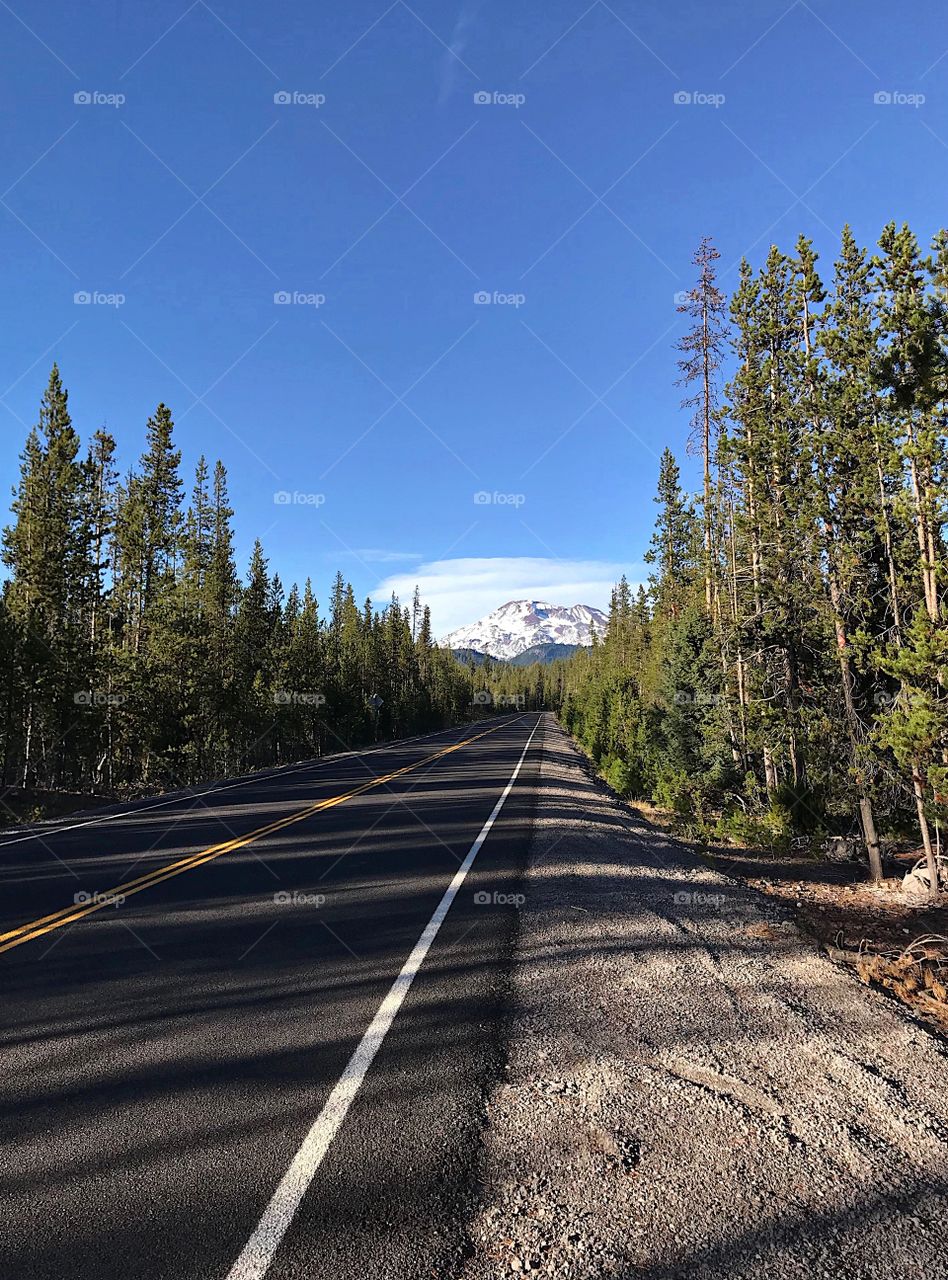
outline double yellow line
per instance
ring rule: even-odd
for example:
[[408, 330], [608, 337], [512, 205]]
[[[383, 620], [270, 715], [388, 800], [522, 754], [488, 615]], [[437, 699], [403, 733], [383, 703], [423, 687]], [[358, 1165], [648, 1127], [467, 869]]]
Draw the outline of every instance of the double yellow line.
[[350, 791], [319, 801], [299, 811], [260, 827], [247, 834], [210, 847], [93, 896], [88, 902], [78, 903], [26, 923], [0, 935], [0, 954], [70, 924], [109, 906], [118, 906], [127, 898], [173, 877], [195, 869], [226, 854], [242, 848], [263, 837], [279, 831], [429, 764], [500, 729], [504, 725], [497, 725], [467, 739], [450, 745], [415, 763], [378, 777], [373, 777]]

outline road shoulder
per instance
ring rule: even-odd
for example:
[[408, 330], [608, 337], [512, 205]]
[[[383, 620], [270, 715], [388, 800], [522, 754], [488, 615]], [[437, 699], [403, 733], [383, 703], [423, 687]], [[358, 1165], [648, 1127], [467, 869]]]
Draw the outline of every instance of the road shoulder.
[[531, 1273], [561, 1277], [755, 1278], [947, 1276], [942, 1233], [948, 1202], [948, 1061], [943, 1044], [896, 1005], [823, 957], [773, 902], [716, 872], [615, 800], [590, 774], [565, 733], [549, 719], [512, 982], [507, 1071], [488, 1102], [481, 1204], [471, 1226], [472, 1253], [461, 1274], [467, 1280]]

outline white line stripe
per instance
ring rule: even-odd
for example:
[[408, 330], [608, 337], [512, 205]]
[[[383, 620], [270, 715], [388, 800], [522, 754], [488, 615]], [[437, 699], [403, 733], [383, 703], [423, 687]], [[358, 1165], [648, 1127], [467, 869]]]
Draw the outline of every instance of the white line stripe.
[[381, 1004], [319, 1115], [307, 1134], [263, 1214], [262, 1218], [228, 1275], [227, 1280], [263, 1280], [305, 1194], [343, 1121], [411, 986], [454, 900], [515, 783], [542, 717], [539, 717], [505, 788], [419, 939]]

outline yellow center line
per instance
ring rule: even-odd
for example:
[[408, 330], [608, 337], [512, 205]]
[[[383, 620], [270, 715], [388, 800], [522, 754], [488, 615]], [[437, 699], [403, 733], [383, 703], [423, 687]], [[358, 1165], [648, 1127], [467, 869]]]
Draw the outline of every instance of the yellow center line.
[[87, 903], [77, 903], [21, 925], [0, 935], [0, 949], [1, 953], [79, 920], [106, 907], [121, 905], [121, 901], [165, 880], [197, 868], [226, 854], [245, 847], [260, 838], [295, 824], [319, 812], [329, 809], [431, 763], [496, 731], [505, 726], [497, 725], [460, 742], [452, 744], [416, 762], [382, 776], [374, 777], [346, 792], [314, 803], [301, 810], [257, 828], [246, 835], [212, 846], [154, 870], [108, 890], [98, 893]]

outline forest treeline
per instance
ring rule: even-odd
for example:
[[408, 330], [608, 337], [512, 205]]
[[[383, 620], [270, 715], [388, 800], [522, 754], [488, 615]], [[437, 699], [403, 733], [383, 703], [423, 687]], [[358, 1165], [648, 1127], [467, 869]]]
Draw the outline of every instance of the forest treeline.
[[547, 697], [621, 792], [655, 800], [716, 829], [772, 838], [815, 831], [862, 834], [873, 876], [880, 875], [880, 840], [887, 835], [914, 838], [930, 857], [937, 852], [948, 793], [948, 629], [946, 625], [946, 415], [948, 411], [948, 234], [940, 232], [927, 253], [908, 227], [891, 224], [870, 253], [845, 228], [838, 258], [824, 278], [809, 240], [801, 237], [790, 255], [773, 246], [759, 271], [742, 262], [736, 292], [726, 300], [716, 279], [717, 251], [706, 239], [695, 254], [697, 282], [680, 305], [690, 320], [678, 360], [703, 480], [698, 495], [684, 493], [675, 459], [667, 449], [661, 459], [649, 589], [634, 596], [624, 581], [616, 590], [604, 641], [547, 676]]
[[136, 468], [120, 476], [113, 436], [98, 429], [84, 448], [70, 417], [67, 392], [55, 365], [40, 406], [39, 424], [27, 437], [2, 552], [8, 575], [0, 600], [0, 778], [3, 788], [129, 793], [179, 785], [458, 723], [477, 713], [475, 676], [433, 643], [429, 613], [416, 595], [409, 609], [394, 599], [382, 610], [356, 604], [351, 586], [338, 574], [322, 609], [309, 582], [285, 591], [257, 541], [244, 578], [238, 573], [225, 468], [199, 461], [187, 500], [170, 409], [160, 404], [147, 424], [145, 450]]

